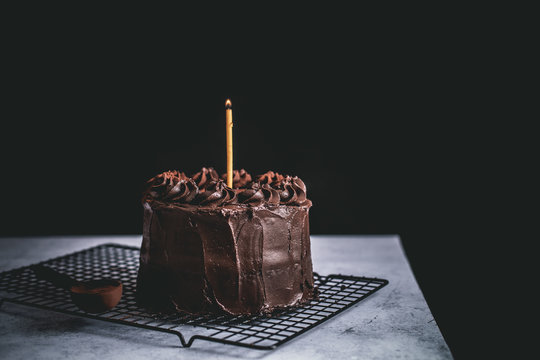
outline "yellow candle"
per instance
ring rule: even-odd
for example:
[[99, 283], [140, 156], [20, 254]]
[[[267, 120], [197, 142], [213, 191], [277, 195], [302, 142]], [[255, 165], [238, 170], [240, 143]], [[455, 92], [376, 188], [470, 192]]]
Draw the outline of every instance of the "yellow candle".
[[232, 118], [232, 104], [230, 100], [231, 99], [227, 99], [225, 103], [226, 111], [226, 129], [227, 163], [227, 186], [232, 188], [233, 184], [233, 154], [232, 133], [232, 129], [233, 125]]

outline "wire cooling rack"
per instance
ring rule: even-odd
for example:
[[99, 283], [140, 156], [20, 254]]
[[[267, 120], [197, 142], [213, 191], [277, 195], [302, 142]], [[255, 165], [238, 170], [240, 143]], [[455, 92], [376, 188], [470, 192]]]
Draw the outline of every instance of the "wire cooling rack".
[[123, 281], [123, 295], [119, 304], [112, 310], [97, 314], [90, 314], [78, 309], [71, 301], [68, 291], [54, 287], [45, 281], [37, 279], [29, 266], [0, 273], [0, 305], [5, 301], [54, 311], [177, 335], [183, 347], [190, 347], [198, 339], [264, 350], [273, 349], [324, 322], [367, 297], [388, 284], [387, 280], [381, 279], [339, 275], [322, 276], [315, 273], [315, 283], [319, 290], [319, 298], [303, 306], [282, 311], [269, 315], [246, 316], [214, 315], [197, 316], [193, 315], [151, 313], [138, 305], [135, 299], [136, 283], [139, 261], [139, 248], [115, 244], [106, 244], [45, 261], [40, 263], [81, 281], [101, 278], [113, 278]]

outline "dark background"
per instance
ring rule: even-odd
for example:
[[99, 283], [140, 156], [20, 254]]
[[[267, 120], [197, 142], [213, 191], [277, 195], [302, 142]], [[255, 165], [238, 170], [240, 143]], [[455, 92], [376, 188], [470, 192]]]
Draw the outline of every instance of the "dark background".
[[99, 95], [90, 102], [81, 88], [33, 98], [31, 107], [39, 108], [40, 120], [29, 123], [22, 121], [8, 135], [18, 140], [5, 151], [2, 185], [4, 189], [2, 236], [86, 234], [140, 234], [142, 230], [141, 194], [148, 179], [161, 171], [175, 168], [192, 174], [202, 166], [213, 166], [221, 172], [225, 171], [224, 100], [230, 95], [233, 102], [235, 165], [258, 175], [269, 169], [301, 177], [308, 186], [308, 195], [314, 203], [310, 220], [311, 234], [399, 234], [416, 275], [437, 320], [450, 345], [458, 335], [451, 330], [458, 327], [455, 308], [462, 300], [456, 292], [459, 256], [470, 240], [467, 226], [470, 202], [461, 185], [470, 169], [462, 145], [467, 141], [454, 119], [449, 119], [447, 104], [431, 94], [424, 93], [396, 98], [377, 94], [283, 93], [243, 95], [227, 94], [197, 96], [147, 89], [120, 87], [113, 91], [102, 88]]
[[463, 42], [458, 45], [444, 30], [437, 33], [413, 26], [414, 34], [386, 30], [372, 31], [363, 43], [324, 36], [312, 40], [302, 37], [302, 47], [271, 44], [259, 52], [243, 55], [235, 42], [199, 59], [190, 52], [170, 50], [172, 46], [157, 38], [126, 41], [127, 30], [98, 35], [93, 27], [73, 34], [64, 27], [45, 32], [13, 27], [18, 37], [11, 37], [4, 74], [7, 81], [1, 137], [2, 236], [40, 236], [104, 234], [141, 234], [142, 226], [141, 194], [147, 180], [158, 173], [173, 168], [192, 174], [203, 166], [214, 166], [220, 173], [226, 171], [224, 99], [230, 97], [234, 105], [234, 168], [244, 168], [254, 175], [270, 170], [302, 177], [314, 204], [310, 216], [311, 234], [399, 234], [414, 272], [436, 320], [454, 355], [461, 355], [478, 341], [478, 330], [483, 323], [473, 311], [486, 308], [486, 303], [475, 297], [462, 295], [476, 289], [475, 277], [482, 274], [482, 257], [477, 253], [486, 243], [487, 216], [482, 208], [493, 205], [492, 187], [484, 176], [499, 159], [493, 143], [484, 141], [492, 137], [498, 126], [485, 117], [478, 106], [481, 87], [493, 80], [486, 73], [489, 66], [480, 59], [478, 45]]

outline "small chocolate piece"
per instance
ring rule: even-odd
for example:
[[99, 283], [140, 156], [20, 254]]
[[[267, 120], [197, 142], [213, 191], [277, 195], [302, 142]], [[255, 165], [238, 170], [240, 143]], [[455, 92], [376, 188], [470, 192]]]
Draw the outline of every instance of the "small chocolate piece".
[[82, 282], [70, 288], [71, 300], [82, 310], [92, 313], [100, 313], [114, 308], [120, 300], [122, 296], [123, 287], [120, 281], [112, 279], [101, 279]]
[[31, 268], [38, 279], [45, 280], [57, 287], [70, 291], [71, 298], [74, 304], [82, 310], [91, 313], [97, 313], [109, 310], [115, 307], [121, 299], [123, 287], [120, 281], [113, 279], [100, 279], [84, 281], [77, 281], [69, 276], [58, 272], [52, 268], [40, 265], [36, 265]]

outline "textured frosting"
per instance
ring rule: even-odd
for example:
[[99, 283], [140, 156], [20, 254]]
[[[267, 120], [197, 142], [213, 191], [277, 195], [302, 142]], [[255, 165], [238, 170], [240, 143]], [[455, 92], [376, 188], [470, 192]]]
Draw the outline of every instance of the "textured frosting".
[[222, 179], [217, 181], [212, 181], [207, 183], [204, 192], [199, 193], [198, 197], [196, 199], [196, 203], [203, 206], [210, 206], [215, 207], [235, 203], [237, 199], [236, 196], [236, 192], [232, 189], [226, 186]]
[[192, 179], [196, 182], [198, 188], [204, 190], [209, 184], [213, 182], [217, 182], [219, 180], [219, 176], [218, 174], [212, 167], [208, 168], [203, 167], [200, 171], [192, 175]]
[[188, 204], [209, 207], [217, 207], [235, 204], [243, 204], [249, 206], [260, 206], [264, 205], [273, 206], [281, 204], [292, 206], [310, 206], [311, 202], [307, 199], [306, 186], [302, 180], [296, 176], [282, 175], [276, 172], [270, 171], [258, 176], [253, 180], [252, 176], [243, 169], [233, 171], [233, 188], [229, 188], [225, 182], [227, 174], [218, 175], [216, 169], [203, 167], [200, 171], [189, 177], [177, 170], [165, 172], [156, 176], [148, 181], [148, 187], [142, 200], [147, 201], [156, 200], [162, 202], [180, 204]]
[[149, 180], [143, 201], [144, 214], [143, 235], [137, 284], [137, 298], [142, 305], [156, 311], [185, 312], [195, 314], [213, 313], [250, 314], [270, 313], [276, 310], [304, 304], [317, 296], [312, 269], [309, 229], [309, 212], [311, 204], [306, 195], [306, 185], [298, 177], [269, 172], [253, 177], [243, 169], [234, 171], [233, 188], [226, 186], [226, 175], [220, 177], [213, 168], [204, 168], [190, 177], [179, 171], [167, 171]]
[[[252, 178], [250, 174], [246, 171], [243, 169], [239, 170], [234, 170], [233, 173], [233, 188], [242, 188], [249, 184], [252, 180]], [[225, 173], [224, 174], [223, 173], [221, 177], [225, 182], [227, 179], [227, 174]]]
[[307, 202], [306, 191], [306, 186], [300, 178], [296, 177], [286, 176], [279, 184], [278, 189], [280, 189], [279, 196], [280, 194], [280, 203], [288, 205], [303, 205]]
[[148, 181], [148, 188], [145, 194], [145, 199], [161, 199], [178, 203], [189, 203], [194, 200], [198, 192], [198, 188], [194, 181], [186, 176], [183, 172], [180, 172], [176, 171], [167, 171], [156, 176]]
[[258, 180], [262, 183], [271, 184], [269, 185], [275, 186], [281, 183], [284, 178], [285, 177], [280, 174], [272, 171], [268, 171], [268, 172], [258, 176]]
[[[194, 206], [173, 206], [160, 202], [145, 202], [144, 207], [143, 241], [141, 246], [140, 265], [137, 284], [137, 296], [142, 305], [156, 311], [175, 311], [195, 314], [208, 313], [250, 314], [269, 313], [277, 309], [300, 305], [314, 298], [317, 292], [313, 278], [308, 219], [309, 207], [305, 206], [246, 207], [236, 206], [218, 211], [210, 211], [206, 208]], [[261, 202], [260, 194], [265, 192], [261, 189], [251, 189], [249, 200], [255, 202]]]

